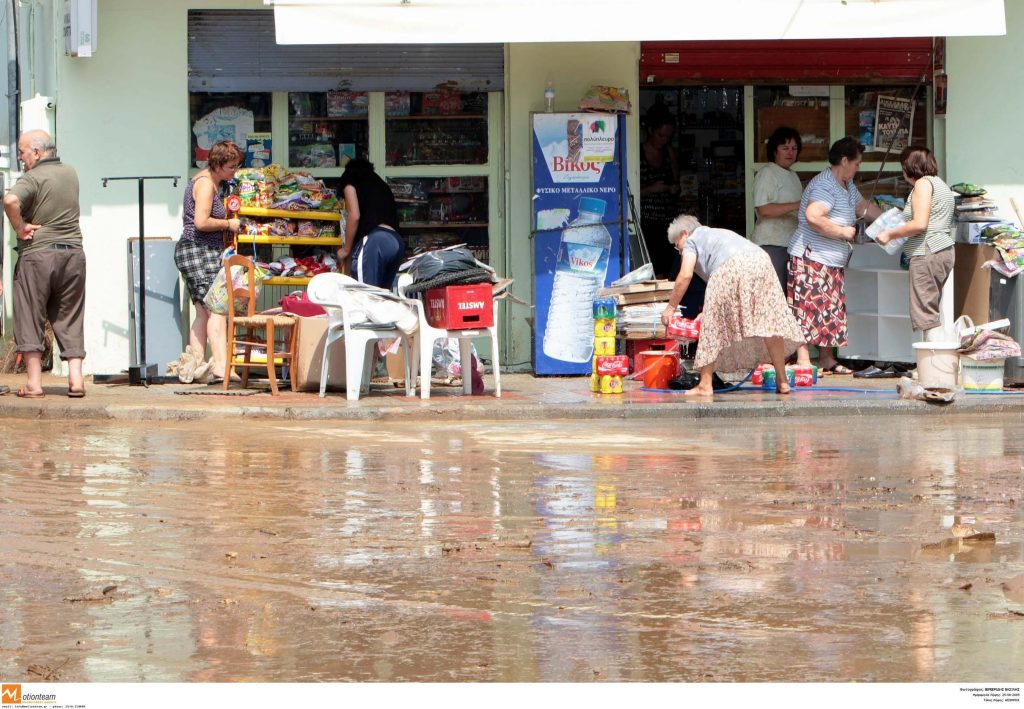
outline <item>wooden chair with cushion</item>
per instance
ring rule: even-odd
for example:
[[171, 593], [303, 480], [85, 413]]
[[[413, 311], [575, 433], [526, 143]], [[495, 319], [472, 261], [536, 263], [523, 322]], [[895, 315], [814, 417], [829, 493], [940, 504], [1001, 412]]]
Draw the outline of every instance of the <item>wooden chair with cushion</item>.
[[[295, 320], [292, 316], [256, 313], [255, 265], [251, 259], [240, 255], [233, 255], [224, 260], [225, 273], [230, 284], [235, 281], [230, 276], [236, 266], [243, 269], [247, 287], [235, 289], [233, 293], [234, 303], [245, 302], [246, 315], [236, 315], [234, 307], [229, 304], [227, 318], [227, 371], [223, 384], [226, 392], [235, 367], [241, 368], [241, 381], [243, 388], [247, 387], [250, 368], [266, 368], [272, 395], [278, 395], [276, 360], [280, 358], [289, 367], [291, 391], [296, 391], [296, 370], [295, 364], [297, 344]], [[253, 362], [251, 358], [253, 348], [263, 348], [266, 352], [266, 362]], [[237, 362], [235, 352], [239, 346], [244, 348], [243, 361]]]

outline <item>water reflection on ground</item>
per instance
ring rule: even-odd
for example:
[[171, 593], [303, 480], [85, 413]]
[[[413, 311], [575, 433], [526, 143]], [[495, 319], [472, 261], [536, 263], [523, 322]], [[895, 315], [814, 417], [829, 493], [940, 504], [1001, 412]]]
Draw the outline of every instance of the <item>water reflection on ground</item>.
[[1019, 681], [1024, 660], [1024, 610], [1001, 585], [1024, 572], [1024, 522], [1020, 502], [1024, 426], [986, 417], [909, 418], [873, 421], [862, 418], [774, 422], [720, 421], [705, 425], [634, 422], [281, 424], [271, 423], [120, 425], [9, 422], [0, 460], [0, 517], [5, 543], [0, 570], [0, 676], [68, 681], [307, 681], [316, 680], [455, 681]]

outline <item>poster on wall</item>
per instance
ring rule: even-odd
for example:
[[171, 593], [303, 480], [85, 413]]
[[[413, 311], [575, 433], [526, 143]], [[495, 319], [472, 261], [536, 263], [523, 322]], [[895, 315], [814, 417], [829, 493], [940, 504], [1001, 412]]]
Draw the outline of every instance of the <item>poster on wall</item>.
[[591, 307], [597, 291], [628, 270], [624, 249], [626, 181], [624, 116], [584, 112], [578, 113], [539, 113], [532, 116], [532, 206], [534, 246], [534, 369], [537, 374], [590, 374], [594, 352], [594, 324]]
[[878, 95], [875, 117], [874, 145], [871, 149], [875, 151], [888, 151], [893, 154], [898, 154], [912, 142], [912, 132], [915, 104], [910, 98], [882, 95]]
[[195, 167], [206, 168], [209, 151], [213, 145], [222, 140], [229, 140], [240, 146], [246, 145], [246, 135], [254, 132], [255, 119], [252, 111], [238, 106], [229, 106], [215, 109], [202, 117], [194, 123], [192, 130], [196, 138], [196, 147], [194, 159]]

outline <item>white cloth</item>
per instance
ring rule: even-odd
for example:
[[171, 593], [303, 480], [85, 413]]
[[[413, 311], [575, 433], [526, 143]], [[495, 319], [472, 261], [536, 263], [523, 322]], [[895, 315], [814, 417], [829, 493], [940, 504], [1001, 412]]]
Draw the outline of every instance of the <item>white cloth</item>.
[[[802, 196], [802, 187], [798, 176], [792, 171], [772, 162], [757, 172], [753, 184], [754, 208], [772, 204], [799, 202]], [[796, 230], [798, 223], [796, 210], [779, 217], [767, 218], [758, 218], [750, 240], [761, 246], [776, 246], [787, 247], [792, 236]]]
[[419, 325], [418, 316], [414, 307], [389, 291], [362, 283], [344, 274], [332, 273], [318, 275], [310, 282], [308, 289], [310, 300], [326, 307], [343, 302], [350, 320], [348, 324], [353, 325], [365, 322], [384, 324], [394, 323], [399, 330], [408, 335], [416, 331]]

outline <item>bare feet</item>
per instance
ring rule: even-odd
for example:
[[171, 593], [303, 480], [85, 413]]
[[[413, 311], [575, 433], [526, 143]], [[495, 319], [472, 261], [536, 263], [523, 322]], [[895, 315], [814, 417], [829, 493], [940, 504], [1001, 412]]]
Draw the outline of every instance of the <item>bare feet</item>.
[[709, 387], [707, 388], [698, 386], [684, 392], [684, 396], [702, 397], [711, 398], [713, 397], [713, 389]]
[[783, 395], [787, 395], [791, 392], [791, 388], [787, 381], [787, 383], [778, 384], [776, 387], [777, 394]]

